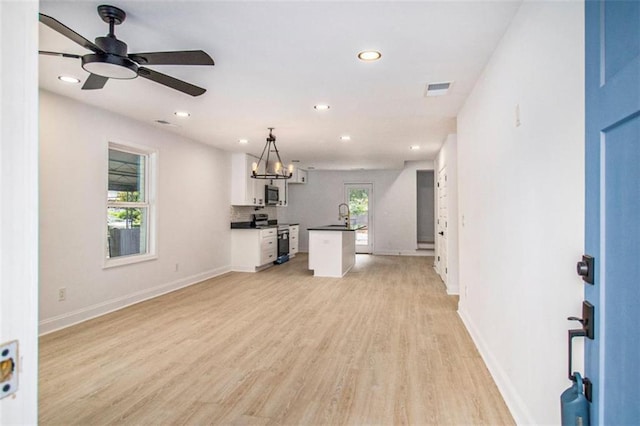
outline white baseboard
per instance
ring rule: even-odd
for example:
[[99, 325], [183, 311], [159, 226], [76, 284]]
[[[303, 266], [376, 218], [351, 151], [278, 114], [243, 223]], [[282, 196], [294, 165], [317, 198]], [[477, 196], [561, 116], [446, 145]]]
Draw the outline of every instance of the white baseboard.
[[409, 256], [433, 256], [436, 254], [430, 250], [424, 250], [419, 250], [380, 250], [382, 251], [375, 250], [373, 254], [376, 255]]
[[231, 271], [230, 266], [225, 266], [187, 277], [171, 282], [106, 301], [53, 317], [39, 321], [39, 331], [40, 335], [44, 335], [121, 309], [198, 283]]
[[435, 244], [433, 243], [418, 243], [418, 249], [424, 249], [435, 250]]
[[[435, 256], [435, 251], [433, 250], [418, 249], [414, 250], [375, 250], [374, 248], [373, 255], [406, 256], [427, 256], [425, 257], [431, 256], [431, 257]], [[299, 253], [303, 253], [308, 254], [308, 250], [299, 250], [298, 254]]]
[[271, 262], [264, 265], [258, 267], [252, 266], [237, 265], [233, 265], [230, 267], [230, 271], [233, 272], [241, 272], [254, 273], [259, 272], [274, 266], [275, 265]]
[[447, 284], [446, 286], [446, 290], [448, 295], [459, 295], [459, 287], [454, 287], [450, 288]]
[[504, 369], [499, 364], [469, 317], [462, 306], [459, 306], [458, 313], [468, 331], [500, 392], [517, 425], [533, 425], [535, 423], [523, 399], [516, 390]]
[[256, 272], [256, 268], [255, 267], [251, 267], [239, 265], [232, 265], [230, 269], [230, 271], [237, 272], [241, 272], [254, 273]]

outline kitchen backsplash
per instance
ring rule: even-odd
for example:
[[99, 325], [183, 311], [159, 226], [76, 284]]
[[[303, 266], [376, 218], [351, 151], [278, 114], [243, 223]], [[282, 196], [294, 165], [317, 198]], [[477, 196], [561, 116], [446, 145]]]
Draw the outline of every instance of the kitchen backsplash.
[[256, 210], [256, 208], [252, 206], [231, 206], [231, 210], [230, 214], [231, 218], [231, 222], [248, 222], [252, 220], [251, 215], [255, 213], [268, 214], [270, 220], [277, 220], [277, 207], [266, 207]]

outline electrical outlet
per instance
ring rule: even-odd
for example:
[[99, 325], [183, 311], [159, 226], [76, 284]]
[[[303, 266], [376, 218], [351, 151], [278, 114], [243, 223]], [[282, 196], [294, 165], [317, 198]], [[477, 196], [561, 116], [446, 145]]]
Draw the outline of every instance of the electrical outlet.
[[58, 301], [65, 301], [66, 299], [67, 294], [66, 292], [66, 288], [59, 288], [58, 291]]
[[178, 272], [179, 270], [179, 263], [176, 263], [175, 266], [175, 272]]
[[515, 121], [515, 127], [520, 127], [521, 125], [520, 107], [519, 104], [516, 104], [515, 107], [514, 115]]
[[18, 389], [18, 370], [16, 365], [18, 358], [18, 341], [14, 340], [0, 345], [0, 399], [4, 398], [15, 393]]

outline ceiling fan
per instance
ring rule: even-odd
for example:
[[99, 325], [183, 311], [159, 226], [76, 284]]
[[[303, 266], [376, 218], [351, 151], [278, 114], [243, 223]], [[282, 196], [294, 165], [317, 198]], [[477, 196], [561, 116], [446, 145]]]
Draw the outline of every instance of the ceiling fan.
[[201, 50], [137, 53], [127, 53], [127, 44], [116, 38], [113, 27], [122, 23], [126, 17], [125, 12], [117, 7], [106, 5], [100, 5], [97, 9], [99, 14], [103, 21], [109, 24], [109, 33], [105, 36], [97, 37], [93, 43], [50, 16], [39, 14], [39, 18], [42, 23], [83, 47], [93, 52], [88, 54], [82, 55], [45, 51], [39, 51], [40, 54], [80, 59], [82, 68], [90, 73], [81, 89], [85, 90], [103, 89], [109, 78], [118, 79], [132, 79], [138, 77], [142, 77], [192, 96], [198, 96], [205, 93], [205, 89], [145, 67], [142, 65], [214, 65], [214, 61], [208, 54]]

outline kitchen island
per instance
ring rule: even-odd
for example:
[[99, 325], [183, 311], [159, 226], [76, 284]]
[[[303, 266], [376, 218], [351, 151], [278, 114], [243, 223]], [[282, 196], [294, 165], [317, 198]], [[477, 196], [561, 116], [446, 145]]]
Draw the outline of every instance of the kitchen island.
[[352, 268], [355, 263], [355, 231], [362, 228], [360, 226], [350, 227], [343, 225], [328, 225], [316, 227], [308, 228], [309, 234], [309, 243], [308, 268], [314, 271], [314, 276], [325, 277], [342, 277]]

